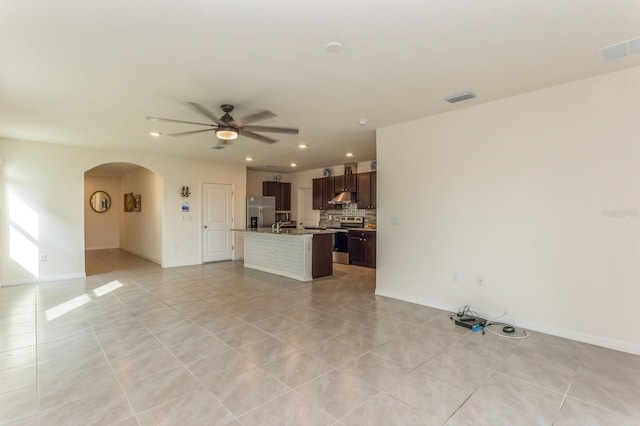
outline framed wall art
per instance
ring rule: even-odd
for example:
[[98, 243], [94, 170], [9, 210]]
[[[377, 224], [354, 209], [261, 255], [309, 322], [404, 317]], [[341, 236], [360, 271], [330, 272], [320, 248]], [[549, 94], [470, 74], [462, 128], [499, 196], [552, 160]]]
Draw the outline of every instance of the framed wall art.
[[134, 197], [133, 193], [125, 193], [124, 196], [124, 211], [127, 212], [133, 212], [134, 210]]

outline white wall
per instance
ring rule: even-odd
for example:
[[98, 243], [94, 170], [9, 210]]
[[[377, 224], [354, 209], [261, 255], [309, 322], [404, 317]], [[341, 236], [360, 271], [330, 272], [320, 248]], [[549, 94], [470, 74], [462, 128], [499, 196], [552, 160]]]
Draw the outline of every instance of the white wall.
[[122, 177], [120, 181], [119, 197], [124, 203], [124, 194], [129, 193], [136, 195], [141, 195], [141, 212], [124, 212], [124, 208], [119, 209], [121, 221], [120, 234], [121, 248], [142, 257], [162, 264], [162, 224], [163, 202], [163, 181], [161, 177], [146, 169], [142, 168]]
[[[85, 238], [85, 248], [88, 250], [118, 248], [120, 247], [119, 231], [119, 224], [121, 205], [120, 177], [86, 176], [84, 180], [84, 216]], [[104, 191], [111, 196], [111, 206], [107, 211], [100, 213], [93, 211], [90, 204], [90, 197], [96, 191]]]
[[[41, 143], [0, 139], [0, 173], [2, 177], [0, 221], [0, 281], [2, 285], [84, 276], [84, 172], [101, 164], [115, 162], [128, 162], [140, 165], [158, 174], [164, 183], [162, 198], [162, 266], [167, 267], [201, 263], [201, 191], [203, 182], [232, 184], [234, 189], [234, 214], [237, 227], [245, 227], [246, 167], [213, 162], [178, 158], [163, 155], [121, 150], [97, 150]], [[27, 234], [10, 216], [9, 211], [12, 205], [25, 205], [33, 214], [35, 226], [39, 231], [36, 237]], [[29, 245], [23, 252], [27, 254], [27, 269], [11, 257], [11, 232]], [[181, 206], [186, 199], [191, 205], [192, 221], [182, 221]], [[184, 184], [192, 189], [192, 195], [187, 199], [181, 197], [179, 191]], [[236, 252], [242, 253], [242, 236], [235, 234]], [[38, 255], [47, 254], [47, 262], [37, 262]], [[147, 205], [143, 193], [143, 212]]]
[[[378, 246], [377, 293], [418, 303], [449, 309], [467, 304], [488, 314], [499, 313], [506, 307], [510, 321], [529, 328], [640, 354], [640, 330], [632, 319], [640, 298], [640, 79], [639, 67], [526, 94], [378, 130], [377, 138], [378, 172]], [[605, 217], [602, 210], [617, 210], [618, 217]], [[476, 276], [483, 276], [486, 283], [482, 288], [476, 284]], [[460, 283], [452, 283], [452, 273], [458, 273]]]
[[[0, 213], [0, 284], [14, 284], [43, 279], [60, 279], [84, 276], [84, 172], [91, 167], [81, 168], [82, 160], [76, 151], [72, 151], [65, 147], [48, 144], [37, 144], [0, 139], [0, 173], [3, 177], [1, 188], [3, 203]], [[46, 263], [38, 261], [40, 255], [47, 255]]]

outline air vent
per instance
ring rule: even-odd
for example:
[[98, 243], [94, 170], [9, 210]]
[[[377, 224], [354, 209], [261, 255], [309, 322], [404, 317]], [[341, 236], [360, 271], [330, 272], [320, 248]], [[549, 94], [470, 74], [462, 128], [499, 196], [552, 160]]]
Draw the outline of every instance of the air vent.
[[445, 100], [450, 103], [455, 103], [474, 98], [476, 97], [476, 94], [471, 91], [467, 91], [456, 94], [443, 98]]
[[602, 57], [605, 62], [613, 61], [631, 55], [640, 53], [640, 38], [634, 39], [615, 44], [601, 49], [600, 50]]

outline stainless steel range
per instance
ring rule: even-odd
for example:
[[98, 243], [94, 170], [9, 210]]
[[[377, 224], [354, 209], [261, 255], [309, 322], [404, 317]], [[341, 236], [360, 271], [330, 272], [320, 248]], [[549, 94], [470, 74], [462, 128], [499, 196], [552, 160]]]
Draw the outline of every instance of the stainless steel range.
[[339, 220], [340, 224], [340, 228], [332, 228], [336, 230], [334, 237], [333, 260], [336, 263], [349, 264], [348, 241], [348, 230], [351, 229], [364, 228], [364, 217], [360, 216], [341, 216]]

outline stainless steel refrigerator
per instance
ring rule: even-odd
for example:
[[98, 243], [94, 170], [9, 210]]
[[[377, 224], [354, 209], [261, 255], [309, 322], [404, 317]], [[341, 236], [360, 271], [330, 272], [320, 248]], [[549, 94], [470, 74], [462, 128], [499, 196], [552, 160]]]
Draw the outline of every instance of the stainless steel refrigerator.
[[247, 197], [247, 228], [256, 228], [271, 227], [275, 222], [275, 197], [269, 196], [254, 197]]

